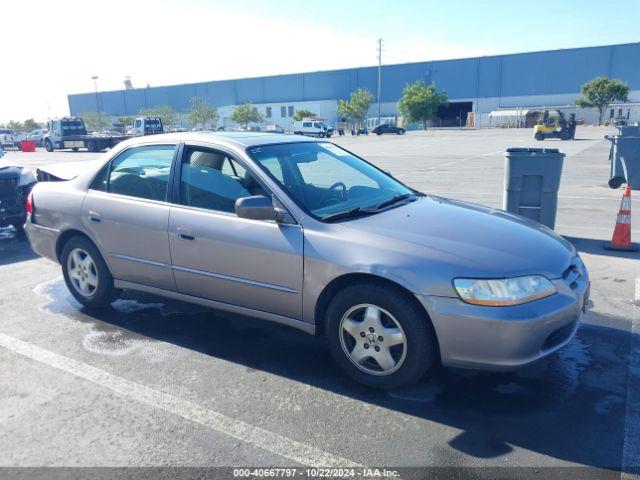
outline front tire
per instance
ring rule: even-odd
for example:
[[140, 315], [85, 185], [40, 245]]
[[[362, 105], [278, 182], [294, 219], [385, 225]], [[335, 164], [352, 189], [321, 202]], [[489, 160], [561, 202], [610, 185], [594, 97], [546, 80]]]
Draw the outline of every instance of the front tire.
[[327, 310], [325, 320], [325, 331], [330, 350], [335, 360], [347, 375], [362, 384], [379, 389], [392, 389], [416, 383], [436, 363], [438, 347], [436, 337], [427, 314], [404, 292], [380, 284], [370, 283], [363, 283], [350, 286], [342, 290], [333, 298]]
[[53, 152], [54, 150], [53, 146], [50, 140], [48, 139], [44, 141], [44, 146], [47, 152]]
[[103, 308], [108, 307], [118, 294], [113, 285], [113, 279], [100, 253], [91, 241], [82, 237], [73, 237], [65, 243], [61, 256], [61, 261], [65, 283], [76, 300], [86, 307], [91, 308]]
[[544, 138], [544, 134], [543, 134], [539, 132], [535, 133], [535, 139], [538, 141], [543, 141], [545, 137]]

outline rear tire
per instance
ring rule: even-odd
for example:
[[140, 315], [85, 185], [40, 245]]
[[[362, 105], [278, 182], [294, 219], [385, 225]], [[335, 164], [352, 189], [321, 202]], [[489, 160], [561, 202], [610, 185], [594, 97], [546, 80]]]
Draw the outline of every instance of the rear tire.
[[325, 333], [332, 356], [347, 375], [362, 384], [379, 389], [392, 389], [416, 383], [437, 361], [438, 346], [434, 331], [426, 312], [402, 291], [378, 283], [360, 283], [344, 288], [332, 300], [328, 307], [325, 318]]
[[118, 292], [113, 285], [113, 279], [100, 253], [92, 242], [83, 237], [77, 236], [67, 240], [62, 250], [61, 261], [63, 273], [66, 285], [76, 300], [86, 307], [91, 308], [106, 308], [117, 296]]
[[72, 150], [73, 152], [77, 152], [79, 149], [78, 147], [73, 147]]
[[544, 135], [542, 133], [538, 132], [535, 135], [535, 139], [538, 141], [543, 141], [544, 139]]

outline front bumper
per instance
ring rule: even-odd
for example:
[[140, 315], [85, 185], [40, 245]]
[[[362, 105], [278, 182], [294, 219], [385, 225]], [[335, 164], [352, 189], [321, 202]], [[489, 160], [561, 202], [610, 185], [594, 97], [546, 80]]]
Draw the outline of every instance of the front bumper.
[[588, 308], [589, 282], [585, 269], [578, 279], [573, 278], [553, 280], [559, 292], [548, 297], [521, 305], [505, 307], [489, 307], [468, 304], [457, 298], [417, 295], [419, 300], [430, 315], [439, 343], [443, 366], [506, 371], [513, 370], [547, 356], [569, 343], [577, 331], [581, 315]]

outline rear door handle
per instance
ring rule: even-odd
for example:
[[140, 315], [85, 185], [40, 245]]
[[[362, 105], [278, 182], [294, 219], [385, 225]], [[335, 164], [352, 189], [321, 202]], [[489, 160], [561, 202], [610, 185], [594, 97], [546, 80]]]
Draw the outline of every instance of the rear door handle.
[[101, 217], [98, 213], [94, 212], [89, 212], [89, 220], [93, 222], [97, 223], [101, 222]]
[[185, 240], [189, 240], [191, 241], [195, 240], [195, 236], [189, 234], [183, 233], [179, 233], [179, 237]]

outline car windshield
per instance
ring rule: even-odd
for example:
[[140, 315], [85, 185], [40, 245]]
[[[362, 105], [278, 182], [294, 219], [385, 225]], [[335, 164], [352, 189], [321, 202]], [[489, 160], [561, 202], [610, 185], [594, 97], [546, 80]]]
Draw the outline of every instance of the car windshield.
[[335, 145], [327, 142], [301, 142], [261, 146], [248, 149], [249, 155], [279, 183], [288, 194], [306, 211], [315, 217], [324, 220], [344, 213], [359, 212], [376, 213], [382, 205], [386, 207], [417, 193], [370, 164]]

